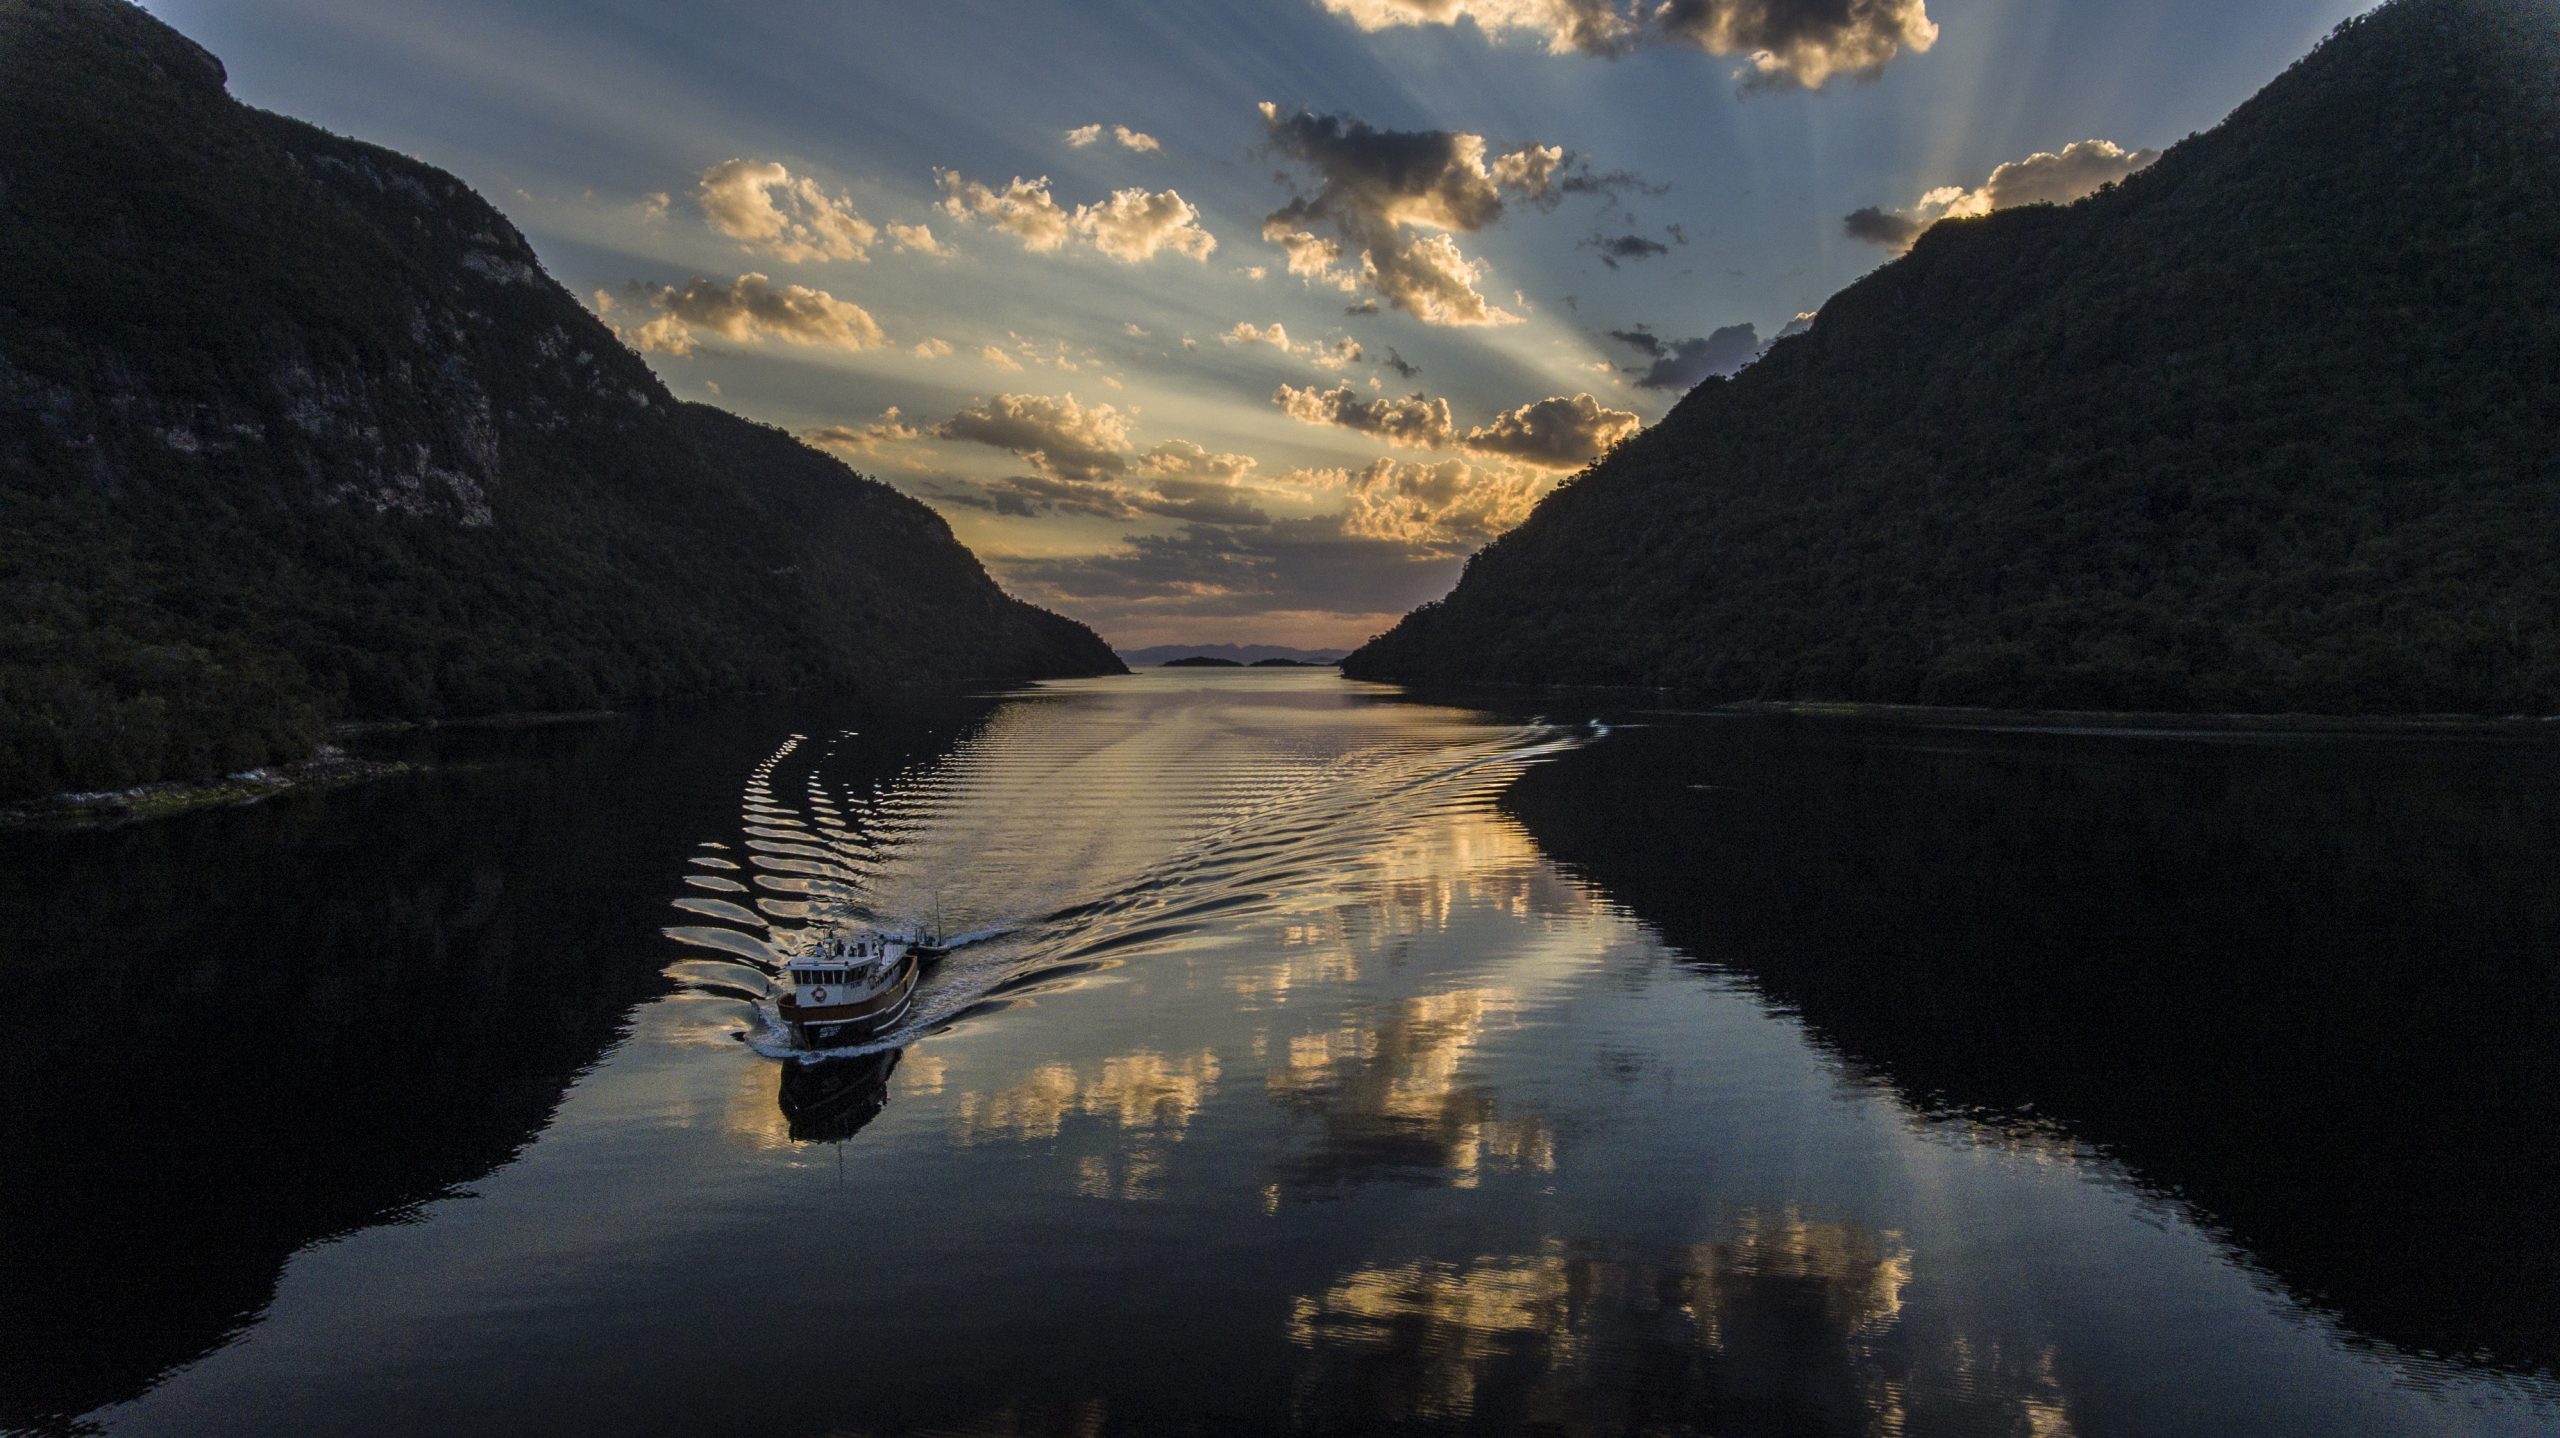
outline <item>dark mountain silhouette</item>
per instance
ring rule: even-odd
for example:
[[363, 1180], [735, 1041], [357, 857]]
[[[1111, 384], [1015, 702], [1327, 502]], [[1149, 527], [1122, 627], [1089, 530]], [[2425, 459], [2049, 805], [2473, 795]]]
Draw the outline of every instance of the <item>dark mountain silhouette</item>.
[[1251, 644], [1168, 644], [1119, 651], [1119, 657], [1132, 666], [1156, 665], [1180, 658], [1195, 656], [1224, 658], [1243, 664], [1252, 664], [1271, 659], [1285, 659], [1316, 665], [1329, 665], [1339, 660], [1346, 651], [1339, 649], [1308, 649], [1279, 645]]
[[775, 430], [676, 397], [543, 270], [523, 236], [460, 181], [420, 162], [235, 103], [216, 59], [124, 0], [0, 0], [0, 533], [0, 796], [220, 772], [308, 751], [328, 721], [580, 708], [689, 693], [1121, 671], [1105, 644], [1082, 626], [1006, 597], [932, 511]]
[[2560, 10], [2540, 0], [2396, 0], [2341, 30], [2221, 124], [2092, 199], [1942, 223], [1736, 377], [1707, 382], [1477, 556], [1449, 598], [1416, 611], [1345, 662], [1355, 678], [1665, 686], [1698, 697], [2188, 710], [2548, 713], [2560, 708], [2560, 242]]

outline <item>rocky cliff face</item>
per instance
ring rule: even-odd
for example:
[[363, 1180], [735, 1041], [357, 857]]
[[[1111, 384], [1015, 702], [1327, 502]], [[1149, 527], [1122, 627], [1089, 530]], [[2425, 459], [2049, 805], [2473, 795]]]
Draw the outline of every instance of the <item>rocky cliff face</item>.
[[547, 275], [524, 236], [456, 178], [399, 155], [236, 104], [213, 57], [123, 0], [0, 1], [0, 421], [0, 794], [214, 772], [295, 753], [331, 718], [408, 718], [567, 707], [732, 689], [1118, 672], [1120, 664], [1088, 629], [1005, 597], [934, 513], [779, 432], [670, 396], [645, 364]]

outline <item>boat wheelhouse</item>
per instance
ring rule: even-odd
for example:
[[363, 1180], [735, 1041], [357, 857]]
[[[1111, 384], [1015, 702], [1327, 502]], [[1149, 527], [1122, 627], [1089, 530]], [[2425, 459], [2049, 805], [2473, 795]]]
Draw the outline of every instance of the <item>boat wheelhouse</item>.
[[795, 1046], [806, 1049], [836, 1048], [862, 1043], [895, 1030], [909, 1015], [921, 961], [908, 942], [874, 930], [823, 937], [810, 951], [788, 959], [784, 972], [791, 986], [777, 1000], [777, 1012]]

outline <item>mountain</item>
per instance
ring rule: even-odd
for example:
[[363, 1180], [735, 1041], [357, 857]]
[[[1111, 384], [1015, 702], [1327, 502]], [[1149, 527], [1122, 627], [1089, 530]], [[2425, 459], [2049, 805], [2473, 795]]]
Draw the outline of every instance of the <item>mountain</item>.
[[2036, 205], [1938, 225], [1735, 378], [1707, 382], [1477, 555], [1450, 597], [1417, 610], [1345, 662], [1362, 679], [1656, 685], [1697, 697], [2118, 709], [2368, 712], [2560, 713], [2560, 230], [2560, 9], [2542, 0], [2397, 0], [2340, 30], [2211, 132], [2191, 138], [2124, 183], [2068, 208]]
[[1330, 665], [1342, 658], [1346, 651], [1339, 649], [1307, 649], [1265, 644], [1206, 644], [1194, 645], [1168, 644], [1118, 651], [1118, 657], [1133, 666], [1159, 665], [1181, 658], [1197, 656], [1226, 659], [1241, 664], [1252, 664], [1271, 659], [1285, 659], [1313, 665]]
[[224, 772], [308, 751], [331, 720], [453, 717], [731, 691], [1121, 672], [1122, 666], [1088, 629], [1005, 596], [932, 511], [775, 430], [676, 397], [553, 279], [509, 221], [453, 177], [409, 158], [235, 103], [215, 58], [124, 0], [0, 0], [0, 588], [0, 797]]

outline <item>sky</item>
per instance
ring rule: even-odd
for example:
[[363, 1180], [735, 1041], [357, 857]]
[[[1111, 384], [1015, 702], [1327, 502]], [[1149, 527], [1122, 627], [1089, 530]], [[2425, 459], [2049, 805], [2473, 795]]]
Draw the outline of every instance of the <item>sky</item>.
[[146, 0], [148, 8], [222, 57], [238, 98], [417, 156], [461, 176], [523, 229], [551, 273], [645, 355], [674, 391], [785, 428], [936, 508], [1012, 593], [1086, 621], [1119, 646], [1212, 641], [1351, 647], [1454, 584], [1464, 559], [1604, 449], [1660, 418], [1698, 378], [1739, 368], [1936, 220], [2089, 193], [2219, 119], [2363, 5], [2356, 0], [1424, 0], [438, 0]]

